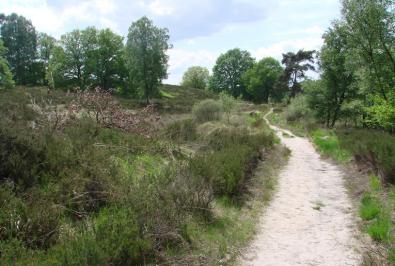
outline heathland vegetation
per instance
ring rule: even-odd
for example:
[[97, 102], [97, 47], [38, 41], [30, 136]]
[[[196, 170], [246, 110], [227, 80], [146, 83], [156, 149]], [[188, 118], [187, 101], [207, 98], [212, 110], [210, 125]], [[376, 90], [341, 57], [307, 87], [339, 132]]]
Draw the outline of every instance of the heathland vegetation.
[[[92, 27], [71, 31], [56, 39], [44, 33], [38, 33], [29, 19], [16, 14], [0, 15], [0, 264], [43, 265], [223, 264], [231, 262], [238, 250], [251, 237], [262, 199], [268, 200], [274, 184], [273, 173], [287, 155], [261, 117], [273, 105], [272, 122], [290, 128], [296, 133], [310, 136], [320, 151], [342, 164], [355, 163], [372, 175], [370, 183], [357, 191], [361, 201], [360, 214], [367, 232], [384, 250], [383, 257], [395, 261], [394, 207], [395, 161], [395, 16], [393, 0], [342, 0], [342, 18], [334, 21], [323, 36], [324, 44], [320, 51], [302, 51], [284, 53], [281, 62], [270, 57], [257, 60], [247, 51], [236, 48], [227, 51], [219, 56], [211, 73], [201, 66], [193, 66], [184, 75], [181, 86], [162, 85], [168, 69], [169, 30], [155, 26], [147, 16], [133, 22], [125, 39], [111, 30]], [[307, 78], [310, 71], [318, 71], [319, 77], [315, 80]]]

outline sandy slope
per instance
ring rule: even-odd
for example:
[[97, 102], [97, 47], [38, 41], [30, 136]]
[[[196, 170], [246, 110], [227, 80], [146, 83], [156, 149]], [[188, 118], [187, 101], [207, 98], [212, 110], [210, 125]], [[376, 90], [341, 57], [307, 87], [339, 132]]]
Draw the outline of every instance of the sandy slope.
[[[247, 265], [274, 265], [278, 266], [289, 265], [360, 265], [362, 260], [357, 248], [358, 244], [355, 238], [356, 232], [356, 226], [353, 219], [352, 206], [345, 189], [342, 178], [342, 172], [334, 165], [322, 160], [312, 145], [306, 138], [296, 137], [285, 137], [279, 128], [272, 126], [283, 143], [292, 151], [288, 165], [280, 173], [278, 189], [269, 206], [261, 218], [258, 233], [249, 250], [240, 260], [240, 264]], [[293, 133], [286, 131], [289, 135]]]

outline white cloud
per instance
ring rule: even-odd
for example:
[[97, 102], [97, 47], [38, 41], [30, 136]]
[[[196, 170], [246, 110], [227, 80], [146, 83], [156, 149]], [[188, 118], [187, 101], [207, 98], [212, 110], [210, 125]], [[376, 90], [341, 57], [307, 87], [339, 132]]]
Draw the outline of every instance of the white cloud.
[[269, 56], [274, 57], [279, 60], [282, 58], [282, 54], [288, 52], [295, 52], [300, 49], [309, 50], [319, 50], [322, 45], [322, 39], [318, 36], [314, 37], [304, 38], [299, 39], [287, 40], [282, 41], [263, 47], [259, 48], [252, 52], [253, 56], [255, 56], [258, 60], [264, 57], [268, 57]]
[[148, 4], [148, 7], [151, 12], [156, 15], [162, 16], [167, 15], [172, 15], [174, 11], [174, 7], [169, 3], [165, 3], [165, 2], [158, 0], [156, 0]]
[[[72, 26], [72, 28], [78, 28], [78, 24], [83, 23], [99, 26], [108, 27], [117, 30], [117, 23], [104, 16], [114, 12], [117, 8], [114, 1], [110, 0], [95, 0], [81, 1], [73, 5], [69, 5], [58, 10], [48, 4], [48, 2], [44, 0], [37, 0], [17, 1], [7, 0], [4, 2], [0, 3], [0, 9], [4, 14], [16, 13], [30, 19], [37, 30], [48, 33], [57, 37], [69, 30], [68, 26]], [[98, 22], [101, 25], [97, 25]]]
[[169, 77], [166, 82], [170, 83], [175, 84], [180, 82], [183, 74], [187, 69], [188, 67], [198, 65], [196, 66], [201, 66], [206, 67], [210, 70], [212, 66], [213, 66], [218, 55], [209, 51], [204, 49], [195, 51], [190, 51], [182, 49], [173, 49], [169, 51]]

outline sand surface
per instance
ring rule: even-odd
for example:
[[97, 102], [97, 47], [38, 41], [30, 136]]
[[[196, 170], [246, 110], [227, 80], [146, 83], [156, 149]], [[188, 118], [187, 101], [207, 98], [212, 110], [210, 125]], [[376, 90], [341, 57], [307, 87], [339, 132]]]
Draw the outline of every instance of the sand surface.
[[[322, 160], [308, 139], [294, 136], [291, 132], [271, 126], [281, 140], [291, 151], [289, 162], [280, 173], [277, 190], [270, 204], [265, 211], [260, 220], [257, 234], [246, 254], [242, 256], [238, 264], [245, 265], [271, 265], [275, 266], [298, 265], [360, 265], [362, 260], [356, 239], [357, 231], [351, 202], [344, 187], [342, 173], [337, 166]], [[292, 137], [284, 136], [285, 132]]]

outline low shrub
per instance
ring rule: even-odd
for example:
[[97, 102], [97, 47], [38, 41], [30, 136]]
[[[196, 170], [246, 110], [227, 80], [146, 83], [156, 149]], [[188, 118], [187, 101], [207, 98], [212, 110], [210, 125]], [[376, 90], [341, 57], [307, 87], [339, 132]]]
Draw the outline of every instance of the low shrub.
[[207, 99], [207, 100], [202, 101], [194, 105], [192, 112], [194, 116], [195, 119], [200, 123], [209, 121], [218, 120], [220, 119], [223, 111], [222, 104], [217, 101], [211, 99]]
[[259, 157], [263, 147], [270, 148], [274, 142], [274, 136], [263, 131], [257, 134], [252, 134], [246, 129], [241, 129], [230, 127], [221, 127], [216, 129], [205, 138], [208, 143], [205, 149], [203, 149], [192, 159], [191, 164], [192, 172], [211, 183], [213, 187], [214, 194], [218, 196], [229, 196], [233, 197], [239, 195], [244, 189], [246, 180], [249, 176], [254, 165]]
[[349, 130], [338, 130], [337, 133], [340, 144], [341, 147], [347, 150], [352, 154], [353, 154], [357, 161], [369, 163], [375, 172], [381, 176], [387, 181], [393, 184], [395, 183], [395, 136], [385, 132], [369, 130], [355, 129]]
[[224, 148], [228, 148], [236, 145], [243, 145], [251, 148], [252, 150], [257, 151], [262, 147], [270, 148], [274, 142], [274, 136], [270, 133], [265, 132], [267, 131], [262, 131], [258, 133], [254, 134], [250, 132], [245, 128], [239, 128], [227, 127], [225, 128], [218, 128], [211, 133], [207, 138], [209, 147], [215, 150], [220, 150]]
[[186, 120], [177, 121], [167, 126], [165, 130], [165, 137], [172, 140], [181, 141], [190, 141], [196, 139], [197, 136], [196, 131], [196, 126], [193, 120], [191, 119], [184, 119]]

